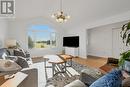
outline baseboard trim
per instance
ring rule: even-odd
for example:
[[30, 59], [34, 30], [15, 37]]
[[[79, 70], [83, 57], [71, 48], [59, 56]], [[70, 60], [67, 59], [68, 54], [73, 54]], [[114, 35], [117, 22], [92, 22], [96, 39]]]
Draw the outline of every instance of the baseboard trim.
[[87, 57], [91, 57], [96, 58], [94, 57], [99, 58], [107, 58], [109, 57], [104, 57], [92, 55], [87, 55]]

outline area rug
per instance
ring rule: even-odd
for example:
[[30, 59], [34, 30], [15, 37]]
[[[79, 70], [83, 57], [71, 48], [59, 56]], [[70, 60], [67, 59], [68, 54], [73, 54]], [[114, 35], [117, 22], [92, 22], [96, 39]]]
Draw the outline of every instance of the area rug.
[[[47, 81], [46, 87], [63, 87], [73, 81], [80, 78], [80, 75], [81, 71], [85, 69], [89, 71], [87, 73], [95, 77], [96, 78], [98, 78], [96, 74], [94, 73], [97, 72], [97, 69], [88, 67], [89, 66], [85, 66], [77, 63], [73, 61], [72, 63], [72, 67], [70, 68], [72, 68], [76, 71], [70, 72], [71, 70], [69, 72], [69, 67], [66, 69], [68, 70], [67, 73], [58, 74], [51, 78], [48, 78]], [[75, 72], [80, 73], [78, 74], [72, 74]], [[68, 65], [70, 65], [70, 62], [68, 62]]]

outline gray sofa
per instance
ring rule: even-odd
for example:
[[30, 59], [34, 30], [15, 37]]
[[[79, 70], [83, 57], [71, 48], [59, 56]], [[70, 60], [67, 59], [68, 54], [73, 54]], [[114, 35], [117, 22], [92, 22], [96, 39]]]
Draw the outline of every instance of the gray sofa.
[[12, 49], [4, 48], [0, 48], [0, 59], [6, 59], [6, 57], [10, 57], [11, 58], [10, 56], [20, 56], [24, 58], [24, 59], [28, 61], [28, 60], [32, 60], [31, 59], [29, 52], [22, 49], [23, 48]]
[[[80, 79], [76, 80], [65, 86], [63, 87], [130, 87], [130, 76], [128, 72], [120, 70], [121, 69], [113, 69], [113, 70], [97, 79], [89, 78], [92, 76], [88, 75], [87, 74], [86, 72], [83, 72], [80, 74], [84, 73], [85, 74], [86, 73], [86, 75], [81, 75], [83, 76], [81, 77], [85, 79]], [[127, 77], [126, 75], [127, 73]]]
[[6, 48], [2, 48], [1, 50], [0, 48], [0, 59], [3, 59], [1, 60], [5, 59], [9, 59], [14, 61], [21, 67], [22, 67], [21, 73], [22, 72], [28, 75], [27, 78], [26, 78], [21, 82], [23, 83], [20, 83], [18, 87], [38, 87], [38, 70], [34, 68], [30, 68], [28, 62], [29, 61], [31, 61], [30, 55], [26, 52], [24, 53], [21, 51], [16, 50], [16, 52], [14, 48], [13, 51]]

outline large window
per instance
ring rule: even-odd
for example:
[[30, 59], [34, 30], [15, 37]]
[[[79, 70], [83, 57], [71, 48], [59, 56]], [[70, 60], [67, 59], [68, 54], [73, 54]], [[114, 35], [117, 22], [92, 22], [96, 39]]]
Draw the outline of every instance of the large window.
[[43, 25], [34, 25], [33, 27], [32, 25], [28, 32], [28, 48], [52, 48], [56, 47], [56, 32], [55, 34], [54, 30], [47, 26]]

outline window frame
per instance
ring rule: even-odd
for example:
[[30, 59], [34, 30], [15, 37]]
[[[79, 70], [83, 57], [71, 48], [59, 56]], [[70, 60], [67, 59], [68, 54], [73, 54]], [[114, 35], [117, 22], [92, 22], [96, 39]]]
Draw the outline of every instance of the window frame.
[[[32, 33], [34, 34], [32, 35], [36, 35], [34, 36], [33, 36], [35, 40], [34, 39], [34, 43], [35, 45], [36, 41], [35, 37], [36, 38], [37, 37], [36, 34], [37, 32], [41, 32], [39, 33], [44, 32], [42, 33], [48, 32], [49, 33], [50, 41], [50, 46], [45, 48], [40, 48], [32, 47], [34, 48], [29, 48], [29, 44], [28, 47], [27, 45], [28, 49], [55, 49], [57, 46], [57, 38], [56, 40], [57, 36], [57, 33], [54, 31], [43, 30], [39, 30], [35, 29], [36, 30], [29, 29], [27, 32], [27, 39], [29, 36], [30, 31]], [[55, 39], [56, 43], [55, 41], [55, 46], [53, 48], [52, 40], [53, 42], [52, 37], [53, 39], [52, 34], [53, 32], [55, 35]], [[29, 43], [28, 39], [27, 41]], [[53, 29], [52, 28], [52, 30], [53, 30]]]

